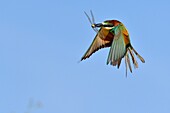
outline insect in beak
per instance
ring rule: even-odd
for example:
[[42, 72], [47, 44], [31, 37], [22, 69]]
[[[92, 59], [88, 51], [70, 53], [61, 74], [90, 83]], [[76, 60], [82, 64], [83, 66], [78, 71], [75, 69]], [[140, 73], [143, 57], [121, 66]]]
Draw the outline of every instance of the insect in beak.
[[84, 12], [88, 19], [91, 24], [91, 26], [96, 33], [98, 33], [98, 29], [95, 27], [97, 27], [95, 23], [94, 15], [93, 15], [92, 11], [90, 11], [92, 19], [90, 19], [90, 18], [86, 12]]

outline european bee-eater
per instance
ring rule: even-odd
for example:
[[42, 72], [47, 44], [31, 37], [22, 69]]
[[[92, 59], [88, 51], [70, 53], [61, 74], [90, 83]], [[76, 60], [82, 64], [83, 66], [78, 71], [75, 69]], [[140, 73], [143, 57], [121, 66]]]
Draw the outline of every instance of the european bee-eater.
[[[138, 68], [138, 64], [135, 58], [134, 53], [137, 55], [140, 60], [144, 63], [145, 61], [136, 51], [133, 47], [130, 42], [129, 34], [125, 26], [120, 21], [116, 20], [107, 20], [101, 23], [95, 24], [94, 22], [94, 18], [92, 13], [91, 11], [92, 18], [92, 22], [89, 17], [86, 13], [85, 13], [89, 20], [91, 24], [91, 26], [97, 33], [92, 43], [84, 55], [81, 59], [81, 61], [87, 59], [85, 58], [89, 58], [90, 56], [101, 48], [110, 47], [109, 56], [108, 54], [107, 64], [114, 65], [112, 66], [117, 66], [118, 69], [120, 65], [122, 58], [125, 58], [126, 70], [126, 76], [127, 74], [127, 69], [128, 67], [130, 71], [132, 74], [132, 70], [129, 55], [130, 55], [135, 68]], [[96, 28], [100, 28], [99, 30]]]

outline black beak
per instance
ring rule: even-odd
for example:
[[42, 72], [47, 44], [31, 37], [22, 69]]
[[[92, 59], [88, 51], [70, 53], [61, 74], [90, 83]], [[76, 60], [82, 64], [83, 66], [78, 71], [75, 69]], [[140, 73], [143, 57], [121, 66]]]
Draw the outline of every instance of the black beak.
[[97, 23], [99, 24], [95, 24], [95, 27], [102, 27], [104, 25], [101, 23]]
[[99, 24], [94, 24], [90, 25], [92, 26], [92, 28], [98, 27], [102, 27], [104, 25], [101, 23], [97, 23]]

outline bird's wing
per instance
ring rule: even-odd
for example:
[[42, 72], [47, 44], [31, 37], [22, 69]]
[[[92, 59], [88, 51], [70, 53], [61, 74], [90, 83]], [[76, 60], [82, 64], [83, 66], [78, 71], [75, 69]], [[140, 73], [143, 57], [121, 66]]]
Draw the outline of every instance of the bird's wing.
[[113, 40], [113, 36], [109, 38], [112, 38], [112, 39], [109, 39], [109, 41], [107, 36], [112, 34], [108, 34], [110, 33], [109, 30], [105, 29], [106, 28], [101, 28], [95, 37], [92, 43], [84, 55], [81, 59], [81, 61], [86, 59], [87, 58], [88, 58], [94, 53], [100, 49], [103, 48], [112, 46], [111, 45], [111, 43]]
[[107, 60], [107, 64], [109, 64], [109, 63], [114, 66], [118, 65], [119, 68], [121, 61], [121, 60], [124, 56], [126, 52], [126, 44], [124, 39], [125, 37], [125, 35], [123, 29], [124, 31], [124, 26], [120, 24], [119, 25], [112, 29], [113, 30], [109, 31], [114, 33], [114, 37], [109, 53], [109, 55]]

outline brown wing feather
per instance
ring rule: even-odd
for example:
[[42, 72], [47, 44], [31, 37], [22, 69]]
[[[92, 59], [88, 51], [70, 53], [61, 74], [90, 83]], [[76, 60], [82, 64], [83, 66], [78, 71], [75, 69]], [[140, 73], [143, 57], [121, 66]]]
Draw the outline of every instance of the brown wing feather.
[[102, 48], [109, 47], [110, 47], [113, 40], [113, 36], [114, 38], [113, 34], [110, 33], [108, 29], [102, 28], [101, 28], [95, 37], [95, 38], [90, 46], [84, 55], [81, 59], [81, 61], [86, 59], [87, 58], [88, 58], [94, 53], [100, 49]]

